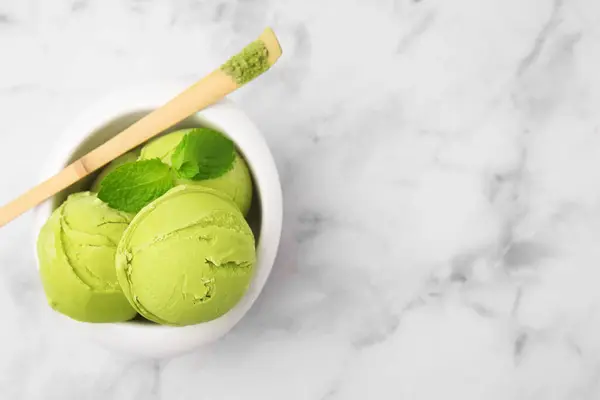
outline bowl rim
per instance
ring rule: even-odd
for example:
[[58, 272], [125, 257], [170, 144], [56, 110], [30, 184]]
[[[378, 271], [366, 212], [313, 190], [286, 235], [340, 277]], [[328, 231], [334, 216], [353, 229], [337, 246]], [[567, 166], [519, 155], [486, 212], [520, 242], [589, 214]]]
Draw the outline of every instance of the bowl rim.
[[[52, 314], [81, 328], [102, 344], [112, 347], [118, 347], [127, 352], [158, 357], [180, 353], [213, 341], [224, 335], [239, 322], [255, 302], [263, 288], [273, 267], [281, 236], [283, 212], [282, 190], [275, 162], [266, 142], [259, 130], [243, 111], [230, 100], [226, 99], [195, 114], [199, 118], [217, 126], [232, 139], [243, 154], [251, 170], [261, 206], [260, 231], [257, 241], [257, 261], [253, 278], [245, 295], [234, 308], [215, 320], [195, 325], [180, 327], [126, 322], [97, 324], [75, 321], [52, 310]], [[83, 112], [61, 134], [43, 166], [43, 180], [59, 172], [73, 155], [79, 146], [98, 129], [123, 116], [156, 108], [182, 90], [181, 85], [172, 82], [131, 87], [112, 93]], [[52, 197], [34, 209], [33, 233], [35, 249], [38, 232], [52, 213]], [[39, 271], [39, 261], [35, 250], [36, 266]]]

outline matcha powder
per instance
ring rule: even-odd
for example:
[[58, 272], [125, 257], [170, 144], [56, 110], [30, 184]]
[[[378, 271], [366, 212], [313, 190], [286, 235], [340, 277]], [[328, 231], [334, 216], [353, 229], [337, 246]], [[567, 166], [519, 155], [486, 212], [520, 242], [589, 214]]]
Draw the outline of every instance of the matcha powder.
[[226, 63], [221, 66], [221, 70], [234, 79], [238, 85], [242, 85], [250, 81], [269, 69], [270, 66], [268, 60], [268, 51], [262, 40], [256, 40], [247, 46], [238, 54], [230, 58]]

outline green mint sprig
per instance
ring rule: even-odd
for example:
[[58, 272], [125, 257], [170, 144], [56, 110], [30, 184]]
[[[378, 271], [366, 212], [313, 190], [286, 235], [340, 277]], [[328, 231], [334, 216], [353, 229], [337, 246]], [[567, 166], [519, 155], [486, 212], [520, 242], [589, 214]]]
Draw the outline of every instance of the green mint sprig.
[[173, 170], [158, 159], [149, 159], [128, 163], [120, 166], [110, 173], [101, 181], [98, 197], [111, 207], [121, 211], [132, 213], [137, 213], [145, 206], [151, 202], [164, 194], [175, 186]]
[[174, 151], [171, 160], [172, 167], [176, 170], [179, 176], [184, 179], [199, 180], [214, 179], [226, 173], [233, 167], [233, 163], [235, 159], [235, 147], [232, 141], [219, 132], [208, 128], [199, 128], [191, 131], [185, 135]]
[[235, 148], [233, 142], [217, 131], [207, 128], [197, 128], [185, 135], [174, 151], [171, 160], [172, 167], [157, 159], [141, 160], [124, 164], [118, 167], [108, 174], [101, 182], [97, 197], [115, 209], [131, 213], [137, 213], [145, 206], [161, 196], [175, 186], [175, 174], [184, 179], [203, 180], [217, 178], [232, 169], [235, 158]]

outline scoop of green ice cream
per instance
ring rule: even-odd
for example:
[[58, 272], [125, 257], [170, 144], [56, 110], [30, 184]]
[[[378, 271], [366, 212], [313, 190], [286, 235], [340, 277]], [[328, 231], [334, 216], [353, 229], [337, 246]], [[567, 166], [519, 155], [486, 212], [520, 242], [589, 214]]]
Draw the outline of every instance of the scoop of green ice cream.
[[141, 210], [135, 217], [126, 231], [118, 246], [116, 262], [118, 280], [126, 296], [139, 313], [149, 320], [162, 324], [182, 326], [200, 323], [218, 318], [235, 306], [245, 293], [251, 280], [256, 257], [254, 237], [241, 212], [229, 198], [220, 192], [199, 186], [182, 186], [173, 189]]
[[74, 319], [85, 322], [117, 322], [132, 319], [137, 312], [131, 307], [118, 284], [115, 267], [115, 256], [117, 245], [131, 219], [129, 215], [110, 208], [93, 194], [86, 192], [72, 195], [55, 211], [40, 231], [37, 243], [37, 249], [42, 283], [49, 303], [53, 309]]
[[[232, 169], [218, 178], [198, 181], [183, 179], [177, 181], [178, 184], [197, 185], [218, 190], [229, 196], [237, 205], [244, 215], [246, 215], [250, 207], [252, 199], [252, 180], [246, 163], [237, 151]], [[166, 164], [171, 165], [171, 157], [175, 149], [179, 144], [185, 135], [194, 129], [184, 129], [160, 137], [150, 142], [143, 147], [140, 155], [140, 159], [146, 159], [159, 158]]]
[[138, 158], [138, 152], [133, 151], [124, 154], [114, 160], [110, 163], [103, 169], [95, 180], [92, 186], [91, 191], [96, 193], [99, 191], [101, 182], [109, 173], [113, 171], [118, 167], [122, 165], [127, 163], [136, 161]]

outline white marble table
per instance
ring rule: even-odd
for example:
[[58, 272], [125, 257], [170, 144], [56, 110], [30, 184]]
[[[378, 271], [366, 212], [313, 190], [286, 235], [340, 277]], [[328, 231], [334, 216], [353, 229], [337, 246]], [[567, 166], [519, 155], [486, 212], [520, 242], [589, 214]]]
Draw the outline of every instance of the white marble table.
[[0, 0], [0, 171], [0, 202], [5, 202], [38, 180], [40, 162], [62, 128], [97, 98], [125, 85], [175, 79], [188, 83], [206, 72], [270, 24], [281, 37], [285, 55], [279, 66], [235, 97], [264, 131], [280, 168], [285, 194], [284, 238], [273, 274], [252, 312], [221, 342], [180, 358], [166, 361], [130, 360], [110, 353], [53, 323], [35, 270], [30, 215], [0, 230], [0, 399], [170, 399], [351, 400], [355, 399], [572, 400], [600, 398], [600, 4], [597, 0], [97, 0]]

